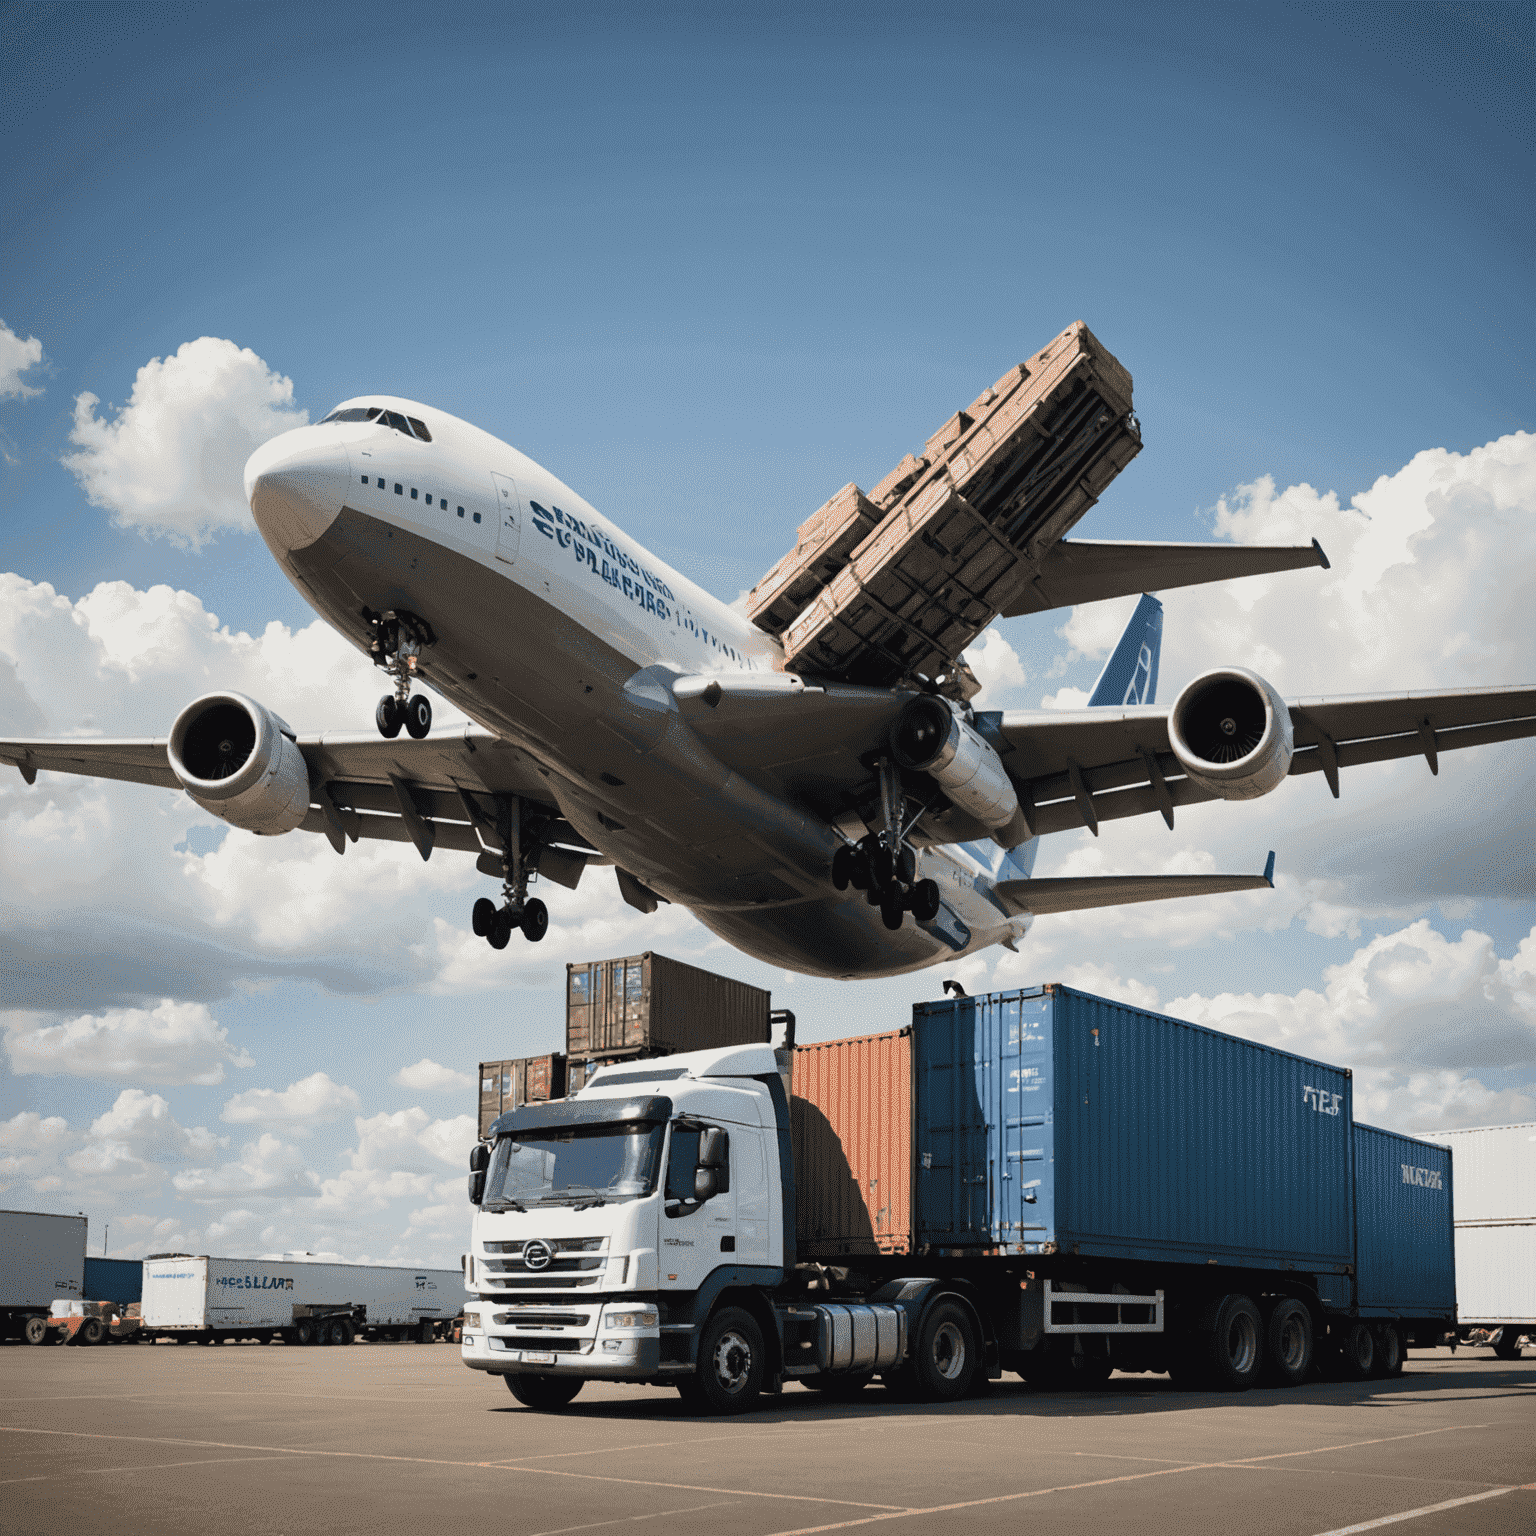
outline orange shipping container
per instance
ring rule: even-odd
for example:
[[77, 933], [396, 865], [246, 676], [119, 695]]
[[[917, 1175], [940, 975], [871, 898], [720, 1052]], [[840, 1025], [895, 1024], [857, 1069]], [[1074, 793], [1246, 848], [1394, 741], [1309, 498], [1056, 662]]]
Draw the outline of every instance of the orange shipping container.
[[912, 1183], [913, 1094], [911, 1030], [797, 1046], [794, 1053], [792, 1114], [797, 1212], [797, 1244], [802, 1260], [853, 1254], [907, 1254], [913, 1248]]
[[565, 1057], [558, 1052], [533, 1057], [480, 1063], [479, 1135], [485, 1138], [491, 1125], [501, 1113], [528, 1103], [545, 1101], [565, 1095]]

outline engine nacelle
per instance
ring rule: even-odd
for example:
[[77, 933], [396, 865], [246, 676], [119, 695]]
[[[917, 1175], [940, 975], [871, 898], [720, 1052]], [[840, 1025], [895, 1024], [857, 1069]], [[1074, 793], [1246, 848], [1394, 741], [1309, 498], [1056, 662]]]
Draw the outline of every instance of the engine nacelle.
[[995, 749], [942, 698], [934, 695], [918, 695], [903, 708], [889, 734], [892, 753], [900, 767], [929, 774], [960, 809], [986, 828], [997, 829], [1007, 825], [1018, 810], [1018, 795]]
[[206, 810], [240, 829], [267, 835], [292, 831], [300, 825], [310, 805], [309, 769], [285, 722], [255, 701], [238, 693], [220, 692], [201, 696], [183, 709], [173, 725], [167, 750], [170, 765], [190, 797]]
[[1288, 775], [1294, 751], [1293, 729], [1288, 707], [1270, 683], [1243, 668], [1220, 668], [1197, 677], [1182, 689], [1168, 717], [1168, 733], [1172, 750], [1191, 781], [1226, 800], [1249, 800], [1273, 791]]

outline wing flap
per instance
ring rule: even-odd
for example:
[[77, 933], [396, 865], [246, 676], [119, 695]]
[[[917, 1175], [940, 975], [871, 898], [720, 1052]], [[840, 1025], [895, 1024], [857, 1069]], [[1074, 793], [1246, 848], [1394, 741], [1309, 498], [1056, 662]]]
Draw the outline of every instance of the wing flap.
[[1272, 888], [1275, 857], [1272, 851], [1263, 875], [1143, 875], [1027, 879], [999, 882], [994, 891], [1011, 915], [1040, 915], [1157, 900], [1220, 894], [1246, 890]]
[[39, 771], [60, 772], [170, 788], [181, 787], [168, 763], [166, 738], [58, 740], [0, 739], [0, 762], [17, 767], [29, 781]]
[[1212, 544], [1060, 540], [1045, 555], [1033, 580], [1002, 609], [1001, 617], [1018, 617], [1110, 598], [1313, 567], [1328, 568], [1329, 563], [1320, 545], [1285, 547]]

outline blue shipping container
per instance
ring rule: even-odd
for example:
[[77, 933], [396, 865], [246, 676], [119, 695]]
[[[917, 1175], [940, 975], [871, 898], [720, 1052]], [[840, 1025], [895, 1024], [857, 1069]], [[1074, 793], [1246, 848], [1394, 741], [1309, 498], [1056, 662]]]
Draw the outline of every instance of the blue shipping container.
[[84, 1285], [84, 1298], [91, 1300], [113, 1302], [123, 1306], [141, 1301], [143, 1264], [141, 1260], [134, 1260], [86, 1257], [85, 1262]]
[[1428, 1317], [1453, 1315], [1456, 1302], [1451, 1149], [1361, 1124], [1354, 1125], [1358, 1309], [1362, 1316]]
[[[916, 1244], [949, 1250], [1057, 1251], [1131, 1260], [1248, 1265], [1345, 1277], [1354, 1258], [1351, 1200], [1351, 1077], [1348, 1071], [1056, 985], [920, 1005], [914, 1009]], [[1347, 1279], [1322, 1288], [1329, 1299], [1346, 1300]]]

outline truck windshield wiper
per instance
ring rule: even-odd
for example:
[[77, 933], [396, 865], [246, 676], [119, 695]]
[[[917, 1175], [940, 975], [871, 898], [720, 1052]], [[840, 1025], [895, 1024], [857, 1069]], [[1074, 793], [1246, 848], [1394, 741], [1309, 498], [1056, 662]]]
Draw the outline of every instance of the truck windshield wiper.
[[482, 1209], [499, 1210], [511, 1209], [523, 1214], [527, 1214], [527, 1207], [520, 1201], [508, 1198], [483, 1202]]

